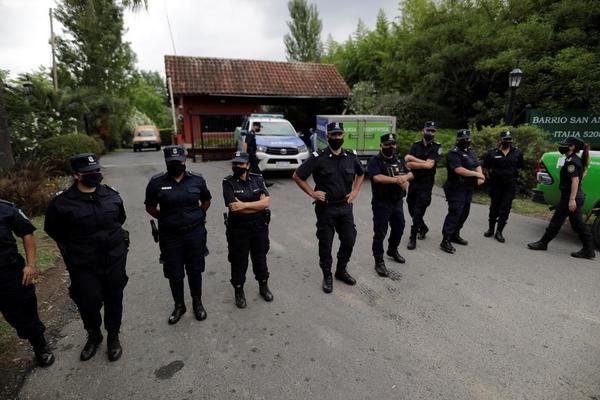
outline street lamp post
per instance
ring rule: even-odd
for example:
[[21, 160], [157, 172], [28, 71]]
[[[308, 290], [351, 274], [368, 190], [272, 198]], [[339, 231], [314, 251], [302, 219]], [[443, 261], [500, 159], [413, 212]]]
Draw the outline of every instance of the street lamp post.
[[512, 70], [509, 74], [509, 85], [510, 91], [509, 102], [507, 110], [506, 119], [506, 123], [510, 126], [512, 123], [514, 103], [516, 91], [519, 86], [521, 82], [522, 75], [522, 71], [519, 67], [519, 61], [517, 60], [515, 69]]

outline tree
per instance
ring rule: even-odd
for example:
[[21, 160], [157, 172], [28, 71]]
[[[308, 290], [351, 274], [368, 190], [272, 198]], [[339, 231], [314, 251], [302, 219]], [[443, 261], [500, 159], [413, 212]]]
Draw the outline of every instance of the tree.
[[4, 83], [3, 78], [4, 77], [0, 76], [0, 169], [10, 168], [14, 166], [14, 161], [8, 128], [6, 117], [5, 105], [4, 96]]
[[160, 128], [170, 127], [172, 124], [172, 118], [166, 88], [164, 84], [164, 80], [158, 72], [150, 71], [137, 71], [134, 76], [134, 82], [131, 86], [130, 91], [130, 97], [135, 108], [147, 116]]
[[319, 62], [323, 53], [323, 46], [320, 38], [322, 27], [317, 8], [315, 4], [308, 5], [307, 0], [289, 0], [288, 5], [291, 21], [286, 22], [291, 33], [284, 35], [284, 42], [288, 61], [315, 62]]

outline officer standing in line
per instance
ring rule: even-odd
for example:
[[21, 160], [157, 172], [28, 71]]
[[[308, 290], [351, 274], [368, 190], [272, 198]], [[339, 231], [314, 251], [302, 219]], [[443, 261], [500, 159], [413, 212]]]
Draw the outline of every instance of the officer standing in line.
[[[340, 241], [340, 246], [337, 256], [337, 265], [335, 278], [349, 285], [355, 285], [356, 281], [347, 271], [347, 265], [350, 259], [357, 234], [353, 216], [353, 201], [358, 195], [364, 179], [364, 170], [357, 156], [355, 151], [344, 150], [342, 146], [344, 139], [343, 124], [332, 122], [327, 125], [328, 148], [316, 151], [295, 171], [293, 178], [300, 188], [314, 200], [316, 217], [317, 236], [319, 244], [319, 261], [324, 276], [322, 289], [326, 293], [332, 293], [333, 285], [331, 269], [333, 261], [331, 254], [334, 235], [337, 231]], [[315, 182], [314, 190], [308, 183], [307, 179], [312, 175]]]
[[[37, 301], [34, 282], [37, 276], [36, 263], [36, 248], [34, 234], [35, 228], [23, 212], [12, 203], [0, 199], [0, 311], [7, 322], [17, 331], [17, 335], [22, 339], [27, 339], [32, 346], [38, 366], [45, 367], [49, 366], [54, 362], [55, 358], [48, 345], [44, 335], [45, 327], [38, 316]], [[18, 253], [17, 245], [13, 233], [22, 239], [26, 260]]]
[[100, 170], [101, 166], [96, 155], [92, 153], [74, 155], [70, 160], [75, 182], [65, 191], [57, 193], [47, 208], [44, 228], [50, 237], [55, 240], [60, 250], [70, 276], [71, 284], [69, 288], [70, 295], [78, 307], [88, 339], [80, 355], [81, 361], [86, 361], [93, 357], [103, 339], [101, 332], [102, 319], [100, 311], [104, 304], [104, 325], [108, 334], [107, 341], [108, 357], [110, 361], [117, 361], [123, 353], [119, 338], [123, 307], [123, 291], [127, 283], [126, 264], [129, 242], [128, 234], [122, 227], [126, 217], [122, 199], [116, 190], [106, 185], [100, 184], [103, 178]]
[[[581, 188], [583, 178], [586, 174], [589, 163], [589, 145], [575, 137], [568, 137], [559, 145], [559, 152], [566, 156], [564, 164], [561, 168], [559, 186], [561, 195], [560, 200], [556, 207], [555, 212], [544, 235], [539, 241], [527, 245], [531, 250], [547, 250], [548, 243], [556, 237], [568, 216], [572, 228], [578, 235], [583, 246], [580, 251], [571, 253], [572, 257], [578, 258], [595, 259], [595, 252], [593, 238], [581, 215], [581, 208], [585, 199], [585, 195]], [[583, 150], [582, 157], [578, 157], [578, 152]]]
[[484, 183], [485, 179], [475, 151], [471, 147], [471, 132], [467, 129], [462, 129], [457, 131], [456, 147], [449, 151], [447, 157], [447, 180], [443, 186], [448, 204], [448, 213], [445, 219], [442, 232], [443, 234], [443, 239], [440, 245], [441, 249], [448, 253], [452, 254], [456, 251], [452, 244], [455, 243], [462, 245], [466, 245], [469, 243], [460, 236], [460, 231], [468, 217], [475, 185], [480, 185]]
[[[252, 124], [251, 130], [247, 132], [245, 136], [245, 140], [242, 147], [242, 151], [248, 154], [250, 158], [250, 172], [256, 174], [262, 174], [259, 166], [259, 162], [258, 158], [256, 154], [257, 150], [256, 136], [261, 130], [262, 126], [260, 122], [254, 121]], [[272, 184], [265, 181], [265, 185], [269, 188]]]
[[412, 250], [416, 248], [416, 242], [417, 236], [420, 240], [425, 239], [426, 234], [429, 230], [424, 220], [424, 216], [427, 209], [431, 203], [431, 199], [435, 178], [437, 162], [441, 154], [441, 145], [435, 141], [436, 127], [435, 122], [429, 121], [425, 123], [422, 140], [413, 143], [409, 152], [405, 157], [406, 166], [412, 171], [414, 178], [409, 187], [406, 201], [408, 209], [413, 221], [407, 249]]
[[211, 195], [202, 176], [186, 170], [185, 151], [182, 146], [172, 145], [163, 148], [167, 171], [154, 175], [147, 184], [145, 204], [147, 213], [158, 220], [159, 242], [164, 276], [168, 279], [175, 306], [167, 321], [170, 325], [176, 324], [187, 310], [184, 299], [184, 279], [187, 274], [195, 318], [200, 321], [206, 319], [207, 315], [202, 303], [202, 274], [205, 268], [205, 258], [208, 253], [206, 245], [207, 233], [205, 226], [206, 213], [211, 203]]
[[489, 237], [494, 236], [497, 241], [504, 244], [505, 240], [503, 234], [503, 230], [506, 225], [512, 205], [514, 199], [517, 191], [517, 182], [519, 169], [523, 168], [524, 163], [523, 156], [520, 150], [513, 146], [513, 137], [509, 131], [500, 132], [499, 143], [497, 148], [490, 149], [483, 160], [483, 168], [487, 175], [489, 187], [489, 193], [491, 201], [489, 212], [489, 228], [484, 234], [485, 237]]
[[383, 244], [389, 225], [391, 229], [388, 245], [387, 255], [393, 258], [396, 262], [404, 263], [405, 259], [399, 254], [398, 249], [405, 226], [405, 220], [403, 210], [403, 198], [409, 186], [409, 181], [413, 179], [413, 175], [406, 167], [404, 160], [398, 158], [396, 154], [396, 135], [392, 133], [381, 135], [380, 140], [381, 152], [370, 159], [367, 166], [367, 170], [372, 182], [372, 196], [373, 228], [374, 232], [372, 250], [375, 261], [375, 270], [380, 276], [387, 277], [389, 274], [383, 258], [384, 253]]
[[243, 287], [245, 282], [248, 265], [248, 256], [250, 256], [255, 277], [259, 284], [259, 292], [264, 301], [271, 302], [274, 298], [268, 286], [269, 273], [267, 266], [267, 255], [269, 248], [269, 232], [268, 227], [270, 220], [270, 198], [262, 176], [249, 172], [249, 154], [242, 152], [236, 152], [232, 161], [232, 168], [233, 174], [225, 178], [223, 182], [223, 195], [225, 203], [229, 210], [226, 222], [226, 233], [228, 244], [228, 258], [231, 264], [231, 283], [234, 288], [236, 307], [245, 308], [247, 304]]

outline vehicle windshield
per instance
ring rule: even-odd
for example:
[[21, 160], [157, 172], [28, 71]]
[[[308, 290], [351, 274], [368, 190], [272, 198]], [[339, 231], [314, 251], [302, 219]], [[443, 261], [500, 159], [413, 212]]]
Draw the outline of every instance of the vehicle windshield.
[[257, 135], [272, 136], [296, 136], [296, 133], [292, 126], [287, 121], [277, 122], [271, 121], [266, 122], [260, 122], [262, 126], [260, 131]]
[[151, 137], [155, 136], [155, 132], [153, 131], [141, 131], [136, 135], [139, 137]]

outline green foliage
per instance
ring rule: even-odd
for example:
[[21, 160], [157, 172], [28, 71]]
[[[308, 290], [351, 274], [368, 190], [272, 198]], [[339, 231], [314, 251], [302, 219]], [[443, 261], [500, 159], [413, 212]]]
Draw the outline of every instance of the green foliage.
[[315, 62], [319, 62], [323, 51], [323, 47], [320, 37], [322, 28], [322, 24], [315, 4], [308, 4], [306, 0], [290, 0], [288, 4], [291, 20], [286, 23], [291, 32], [284, 36], [284, 42], [288, 61]]
[[152, 71], [139, 71], [134, 74], [134, 81], [130, 88], [130, 96], [134, 107], [146, 115], [152, 121], [151, 124], [164, 128], [168, 127], [172, 127], [173, 122], [170, 108], [168, 100], [168, 95], [164, 81], [159, 73]]
[[101, 142], [89, 136], [81, 134], [68, 134], [53, 137], [45, 140], [40, 143], [38, 154], [41, 160], [45, 161], [50, 168], [61, 174], [70, 174], [71, 170], [69, 160], [74, 154], [90, 152], [99, 155], [104, 154], [106, 151]]

